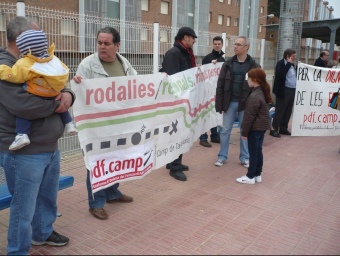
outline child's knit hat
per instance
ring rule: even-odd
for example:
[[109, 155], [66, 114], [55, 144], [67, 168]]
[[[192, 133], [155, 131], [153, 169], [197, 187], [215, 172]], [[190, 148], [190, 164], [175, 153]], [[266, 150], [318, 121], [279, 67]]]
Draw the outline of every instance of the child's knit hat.
[[32, 55], [33, 55], [40, 58], [50, 57], [47, 51], [48, 47], [48, 43], [46, 35], [43, 31], [39, 30], [27, 30], [17, 37], [16, 42], [16, 44], [22, 54], [28, 54], [30, 49]]

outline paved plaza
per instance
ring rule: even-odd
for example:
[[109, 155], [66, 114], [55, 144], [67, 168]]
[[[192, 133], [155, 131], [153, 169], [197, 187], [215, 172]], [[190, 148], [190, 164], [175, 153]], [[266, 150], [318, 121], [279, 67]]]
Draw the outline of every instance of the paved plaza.
[[[143, 179], [122, 183], [120, 187], [122, 192], [133, 197], [135, 202], [127, 204], [106, 204], [105, 208], [109, 215], [109, 220], [97, 220], [89, 213], [85, 182], [86, 172], [81, 154], [75, 154], [64, 157], [62, 164], [62, 175], [73, 175], [75, 179], [74, 186], [59, 192], [58, 209], [62, 214], [55, 223], [55, 231], [70, 237], [70, 243], [63, 247], [37, 246], [31, 248], [30, 253], [35, 255], [80, 254], [102, 255], [106, 254], [135, 255], [196, 254], [200, 255], [253, 254], [271, 254], [288, 255], [317, 254], [321, 255], [340, 254], [340, 137], [297, 137], [283, 136], [279, 138], [272, 137], [267, 133], [264, 142], [264, 158], [263, 181], [254, 185], [238, 184], [235, 179], [245, 174], [246, 170], [238, 161], [239, 147], [239, 134], [237, 129], [233, 129], [228, 163], [219, 168], [214, 166], [219, 148], [219, 144], [213, 144], [213, 148], [204, 148], [196, 141], [190, 151], [183, 156], [183, 163], [189, 165], [190, 170], [186, 172], [189, 181], [184, 182], [178, 181], [169, 176], [168, 170], [164, 167], [152, 172]], [[6, 254], [9, 209], [0, 212], [0, 254]]]

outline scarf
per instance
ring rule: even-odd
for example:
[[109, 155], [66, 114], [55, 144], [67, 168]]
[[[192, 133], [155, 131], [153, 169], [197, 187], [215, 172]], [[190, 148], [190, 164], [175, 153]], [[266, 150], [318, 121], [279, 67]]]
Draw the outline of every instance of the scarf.
[[184, 43], [180, 40], [177, 40], [177, 42], [178, 42], [186, 49], [189, 54], [191, 58], [191, 67], [196, 67], [196, 62], [194, 54], [192, 48], [190, 48], [183, 44]]

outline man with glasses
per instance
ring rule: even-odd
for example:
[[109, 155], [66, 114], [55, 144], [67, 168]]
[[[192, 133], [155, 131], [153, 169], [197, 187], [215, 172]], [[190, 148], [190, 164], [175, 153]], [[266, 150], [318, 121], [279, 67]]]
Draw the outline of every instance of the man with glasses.
[[[245, 108], [246, 99], [250, 92], [250, 88], [246, 79], [246, 75], [249, 70], [260, 67], [251, 56], [247, 54], [250, 42], [248, 38], [243, 36], [239, 36], [234, 43], [234, 51], [235, 55], [224, 63], [221, 69], [217, 83], [215, 107], [217, 112], [223, 114], [223, 127], [220, 136], [220, 150], [218, 154], [218, 158], [214, 165], [220, 167], [228, 160], [229, 141], [235, 118], [238, 116], [240, 127], [242, 126], [243, 117]], [[240, 152], [239, 159], [245, 168], [249, 168], [249, 157], [247, 140], [242, 140], [240, 135]]]
[[[202, 61], [202, 65], [211, 63], [215, 64], [218, 62], [225, 62], [225, 58], [223, 57], [224, 53], [222, 50], [223, 45], [223, 41], [222, 37], [218, 36], [217, 36], [213, 38], [213, 48], [212, 52], [205, 56]], [[220, 138], [217, 127], [214, 127], [210, 129], [211, 135], [210, 133], [211, 142], [216, 143], [220, 143]], [[213, 146], [208, 142], [208, 137], [207, 133], [205, 133], [200, 136], [200, 145], [204, 146], [205, 147], [209, 147]]]
[[315, 61], [314, 66], [323, 67], [327, 67], [327, 65], [328, 59], [330, 55], [328, 51], [326, 50], [325, 50], [320, 53], [320, 57]]
[[[192, 28], [188, 27], [181, 27], [177, 33], [173, 47], [166, 52], [162, 63], [162, 67], [160, 71], [172, 75], [179, 72], [184, 71], [193, 67], [196, 67], [196, 62], [192, 47], [196, 41], [197, 36]], [[180, 154], [179, 157], [172, 162], [167, 164], [165, 168], [170, 169], [170, 176], [180, 181], [186, 181], [187, 179], [186, 175], [182, 172], [189, 169], [189, 167], [182, 164], [182, 154]]]

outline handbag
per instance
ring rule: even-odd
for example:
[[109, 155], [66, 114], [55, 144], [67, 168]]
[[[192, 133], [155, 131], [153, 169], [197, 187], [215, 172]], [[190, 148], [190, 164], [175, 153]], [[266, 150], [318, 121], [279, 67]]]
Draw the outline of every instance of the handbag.
[[334, 109], [338, 109], [337, 108], [340, 103], [340, 89], [339, 87], [338, 92], [334, 92], [329, 102], [329, 106]]

